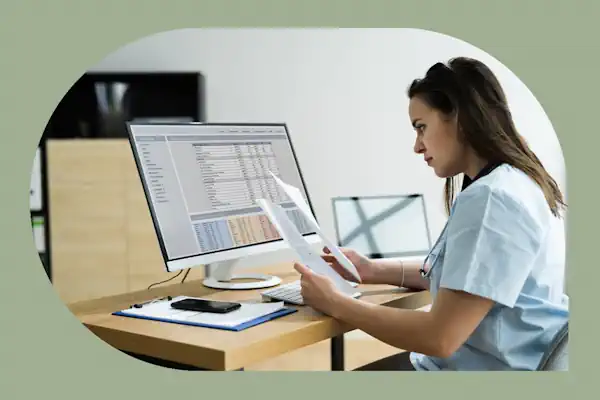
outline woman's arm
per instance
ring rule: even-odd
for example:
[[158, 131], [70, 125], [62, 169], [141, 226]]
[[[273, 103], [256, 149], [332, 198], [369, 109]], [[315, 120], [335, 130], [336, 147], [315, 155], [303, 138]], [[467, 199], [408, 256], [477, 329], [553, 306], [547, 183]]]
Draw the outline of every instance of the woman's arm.
[[398, 309], [374, 304], [345, 296], [337, 297], [331, 309], [331, 316], [350, 325], [388, 344], [407, 351], [420, 353], [431, 356], [446, 358], [455, 352], [469, 337], [492, 307], [493, 301], [488, 299], [460, 291], [449, 290], [441, 288], [429, 312]]
[[375, 260], [371, 260], [373, 267], [373, 277], [369, 283], [381, 284], [385, 284], [405, 287], [410, 289], [421, 290], [429, 290], [429, 280], [421, 276], [420, 269], [422, 266], [422, 261], [420, 262], [415, 260], [407, 261]]

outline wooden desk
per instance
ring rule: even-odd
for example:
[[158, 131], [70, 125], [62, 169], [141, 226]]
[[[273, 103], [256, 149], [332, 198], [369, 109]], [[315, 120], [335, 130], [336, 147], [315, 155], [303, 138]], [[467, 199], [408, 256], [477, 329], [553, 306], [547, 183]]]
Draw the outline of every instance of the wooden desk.
[[[169, 295], [203, 296], [221, 300], [242, 301], [260, 300], [260, 290], [238, 291], [222, 291], [205, 288], [199, 280], [162, 287], [73, 304], [69, 307], [88, 329], [112, 346], [126, 352], [205, 369], [226, 371], [242, 369], [247, 366], [324, 340], [338, 338], [332, 345], [332, 352], [339, 351], [331, 358], [339, 358], [343, 348], [339, 341], [343, 334], [354, 329], [307, 307], [299, 306], [297, 312], [239, 332], [234, 332], [143, 320], [109, 315], [110, 313], [130, 306], [135, 303]], [[429, 292], [408, 292], [391, 286], [373, 285], [361, 285], [362, 299], [369, 302], [400, 308], [416, 309], [430, 303]], [[279, 276], [286, 282], [298, 279], [298, 275], [289, 264], [261, 270]]]

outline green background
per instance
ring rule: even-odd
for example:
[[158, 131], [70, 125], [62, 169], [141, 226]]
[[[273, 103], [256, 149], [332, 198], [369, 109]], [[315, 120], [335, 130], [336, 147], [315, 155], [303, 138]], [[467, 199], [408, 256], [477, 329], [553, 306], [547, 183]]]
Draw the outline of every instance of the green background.
[[[505, 398], [518, 395], [563, 399], [592, 388], [596, 367], [598, 313], [595, 287], [598, 281], [597, 248], [597, 185], [595, 156], [598, 148], [598, 30], [596, 1], [296, 1], [82, 1], [7, 1], [0, 6], [0, 119], [1, 223], [0, 254], [2, 258], [0, 285], [0, 398], [108, 399], [112, 396], [141, 399], [208, 398], [303, 398], [307, 396], [392, 397]], [[255, 372], [234, 373], [173, 371], [129, 359], [87, 332], [56, 296], [44, 273], [33, 243], [28, 203], [29, 180], [35, 148], [46, 123], [61, 97], [83, 72], [120, 46], [147, 35], [172, 29], [205, 26], [314, 26], [422, 28], [444, 33], [469, 42], [495, 56], [523, 80], [544, 107], [553, 124], [563, 148], [567, 169], [569, 211], [568, 228], [568, 282], [573, 314], [569, 373], [447, 373], [437, 374], [365, 373], [277, 373]]]

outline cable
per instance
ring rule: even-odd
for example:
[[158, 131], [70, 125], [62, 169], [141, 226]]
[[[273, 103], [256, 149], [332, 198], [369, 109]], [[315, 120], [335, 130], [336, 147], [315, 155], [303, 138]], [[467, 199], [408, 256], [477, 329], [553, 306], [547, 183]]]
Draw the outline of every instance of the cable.
[[181, 283], [183, 283], [187, 277], [191, 269], [192, 268], [188, 268], [183, 278], [182, 279]]
[[147, 289], [148, 290], [150, 290], [153, 286], [160, 285], [160, 284], [168, 282], [178, 277], [184, 271], [182, 270], [174, 276], [164, 281], [159, 282], [151, 284]]

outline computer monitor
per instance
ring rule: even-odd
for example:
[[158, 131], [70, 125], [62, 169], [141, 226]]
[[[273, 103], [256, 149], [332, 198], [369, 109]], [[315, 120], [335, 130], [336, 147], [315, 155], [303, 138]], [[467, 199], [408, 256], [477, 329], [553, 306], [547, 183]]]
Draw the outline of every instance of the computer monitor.
[[320, 238], [309, 226], [296, 206], [278, 186], [270, 175], [269, 170], [284, 181], [300, 189], [314, 214], [286, 124], [228, 123], [203, 123], [199, 122], [161, 123], [131, 121], [127, 124], [131, 146], [167, 271], [173, 271], [205, 265], [207, 275], [204, 283], [207, 287], [226, 289], [250, 289], [274, 286], [281, 282], [279, 278], [261, 274], [234, 274], [234, 269], [241, 268], [241, 261], [253, 256], [257, 256], [288, 249], [287, 245], [256, 201], [260, 198], [266, 198], [285, 209], [309, 244], [320, 244]]
[[337, 241], [339, 246], [351, 248], [370, 258], [379, 259], [383, 258], [392, 259], [418, 258], [426, 256], [431, 247], [431, 238], [425, 205], [424, 198], [421, 194], [365, 196], [351, 197], [337, 197], [332, 199], [333, 213]]

